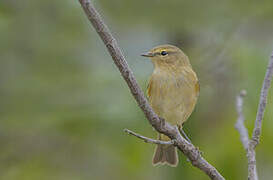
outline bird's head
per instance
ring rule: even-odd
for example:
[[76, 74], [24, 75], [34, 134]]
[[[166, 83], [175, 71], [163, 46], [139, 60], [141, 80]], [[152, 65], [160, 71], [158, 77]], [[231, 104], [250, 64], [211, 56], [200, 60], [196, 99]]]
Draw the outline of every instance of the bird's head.
[[150, 58], [155, 66], [158, 67], [179, 66], [181, 67], [184, 66], [190, 66], [190, 63], [187, 56], [184, 54], [182, 50], [175, 46], [171, 45], [161, 45], [153, 48], [151, 50], [144, 54], [142, 54], [142, 56]]

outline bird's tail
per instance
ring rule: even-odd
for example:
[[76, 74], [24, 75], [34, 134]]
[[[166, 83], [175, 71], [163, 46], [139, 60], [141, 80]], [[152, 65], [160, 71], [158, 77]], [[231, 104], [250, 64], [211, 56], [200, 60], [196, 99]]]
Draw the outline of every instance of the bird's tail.
[[[155, 150], [155, 152], [153, 158], [153, 162], [152, 160], [153, 165], [162, 164], [166, 164], [171, 166], [176, 167], [178, 163], [178, 159], [176, 147], [172, 145], [164, 145], [158, 144]], [[168, 141], [170, 140], [167, 136], [160, 134], [159, 136], [159, 140]]]

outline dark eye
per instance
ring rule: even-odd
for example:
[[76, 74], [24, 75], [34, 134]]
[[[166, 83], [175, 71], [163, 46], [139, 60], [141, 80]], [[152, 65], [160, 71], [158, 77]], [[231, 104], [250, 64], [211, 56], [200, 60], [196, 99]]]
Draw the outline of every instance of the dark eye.
[[167, 55], [168, 53], [166, 51], [162, 51], [161, 54], [163, 56]]

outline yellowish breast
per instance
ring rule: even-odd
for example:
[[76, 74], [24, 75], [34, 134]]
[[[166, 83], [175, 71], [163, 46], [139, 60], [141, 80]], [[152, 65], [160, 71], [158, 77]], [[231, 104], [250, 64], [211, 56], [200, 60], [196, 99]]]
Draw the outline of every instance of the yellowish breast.
[[178, 71], [172, 71], [159, 69], [155, 69], [150, 79], [147, 92], [149, 99], [150, 104], [156, 113], [170, 123], [174, 125], [180, 125], [188, 119], [193, 110], [197, 100], [199, 93], [199, 86], [197, 77], [195, 73], [191, 68], [192, 67], [186, 66], [188, 67], [184, 67]]

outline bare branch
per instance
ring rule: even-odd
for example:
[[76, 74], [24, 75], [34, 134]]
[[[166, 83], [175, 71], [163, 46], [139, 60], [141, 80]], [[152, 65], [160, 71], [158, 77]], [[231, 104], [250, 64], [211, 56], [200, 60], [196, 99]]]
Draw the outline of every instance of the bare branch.
[[123, 130], [130, 135], [136, 136], [138, 138], [144, 140], [144, 142], [154, 144], [169, 145], [175, 145], [175, 141], [174, 140], [168, 141], [155, 140], [150, 138], [148, 138], [139, 134], [136, 133], [130, 130], [126, 129]]
[[273, 73], [273, 51], [268, 64], [266, 73], [261, 91], [259, 105], [255, 123], [255, 126], [253, 131], [252, 138], [254, 147], [255, 148], [259, 142], [261, 133], [262, 122], [266, 105], [267, 103], [267, 99], [268, 91], [270, 87]]
[[273, 73], [273, 51], [272, 54], [269, 60], [266, 73], [261, 91], [259, 105], [252, 137], [249, 141], [249, 137], [248, 132], [244, 124], [244, 120], [245, 120], [242, 112], [243, 104], [243, 96], [245, 96], [245, 91], [241, 91], [240, 95], [237, 96], [237, 100], [236, 105], [238, 114], [238, 118], [237, 122], [235, 126], [238, 131], [239, 131], [241, 140], [245, 149], [246, 149], [248, 162], [248, 179], [251, 180], [258, 180], [258, 176], [256, 164], [256, 154], [255, 149], [258, 144], [260, 140], [261, 131], [262, 123], [263, 118], [265, 109], [267, 103], [267, 99], [268, 91], [270, 87]]
[[237, 97], [236, 105], [238, 116], [237, 123], [236, 121], [235, 127], [238, 131], [239, 132], [241, 141], [245, 150], [247, 151], [249, 142], [249, 138], [248, 131], [244, 124], [245, 118], [242, 111], [243, 111], [243, 98], [246, 94], [246, 91], [244, 90], [243, 89]]
[[258, 180], [258, 178], [256, 166], [256, 156], [255, 149], [258, 144], [260, 140], [261, 130], [262, 126], [262, 122], [267, 101], [268, 90], [269, 90], [271, 84], [273, 72], [273, 54], [272, 54], [269, 60], [268, 64], [267, 69], [263, 83], [263, 86], [262, 86], [260, 98], [258, 110], [256, 118], [255, 125], [252, 136], [252, 138], [249, 143], [248, 152], [248, 179], [251, 180]]
[[[247, 151], [248, 167], [248, 180], [258, 180], [258, 175], [256, 165], [256, 157], [255, 146], [254, 148], [252, 143], [250, 143], [249, 144]], [[251, 142], [253, 140], [249, 141]]]
[[250, 142], [249, 138], [248, 131], [244, 124], [245, 118], [243, 114], [243, 99], [246, 94], [246, 91], [244, 90], [243, 89], [237, 97], [236, 105], [238, 116], [237, 123], [236, 121], [235, 127], [238, 131], [239, 132], [241, 141], [246, 152], [248, 163], [248, 179], [251, 180], [258, 180], [257, 172], [256, 167], [256, 159], [255, 152], [254, 148], [250, 148]]
[[79, 0], [80, 3], [88, 18], [94, 27], [106, 46], [113, 60], [120, 71], [130, 90], [135, 99], [147, 118], [150, 123], [158, 132], [166, 135], [173, 140], [177, 142], [176, 146], [186, 155], [193, 165], [201, 170], [208, 175], [211, 179], [216, 180], [224, 180], [223, 176], [210, 164], [201, 156], [199, 150], [185, 140], [181, 135], [176, 127], [172, 126], [157, 116], [155, 112], [153, 111], [138, 84], [122, 53], [116, 41], [103, 21], [101, 17], [94, 7], [90, 0]]

